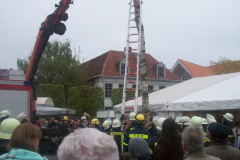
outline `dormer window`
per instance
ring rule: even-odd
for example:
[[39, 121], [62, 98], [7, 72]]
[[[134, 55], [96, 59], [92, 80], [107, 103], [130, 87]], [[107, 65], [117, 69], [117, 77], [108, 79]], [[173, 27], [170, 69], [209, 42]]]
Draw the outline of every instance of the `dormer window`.
[[186, 75], [181, 75], [181, 80], [186, 81], [184, 80], [188, 80], [188, 75], [184, 74]]
[[162, 78], [166, 77], [166, 69], [165, 64], [164, 64], [161, 62], [157, 64], [156, 67], [156, 73], [157, 71], [156, 76]]
[[[119, 73], [120, 75], [124, 75], [125, 73], [125, 66], [126, 60], [124, 59], [118, 64], [120, 65], [119, 68]], [[129, 67], [127, 67], [127, 73], [129, 73]]]

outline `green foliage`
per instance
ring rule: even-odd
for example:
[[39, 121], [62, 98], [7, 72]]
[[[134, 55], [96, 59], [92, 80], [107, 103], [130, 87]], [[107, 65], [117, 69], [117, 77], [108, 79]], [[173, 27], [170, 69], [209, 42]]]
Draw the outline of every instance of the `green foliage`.
[[78, 87], [74, 87], [70, 88], [69, 93], [69, 107], [76, 110], [76, 112], [75, 116], [82, 116], [84, 112], [86, 112], [90, 114], [90, 116], [96, 116], [96, 111], [104, 109], [104, 93], [102, 88], [101, 87], [85, 86], [82, 86]]
[[58, 85], [44, 84], [40, 84], [37, 88], [37, 96], [40, 97], [50, 97], [52, 98], [54, 103], [56, 107], [66, 107], [64, 106], [65, 102], [65, 93], [64, 86], [62, 85]]
[[239, 72], [240, 70], [240, 61], [233, 61], [230, 59], [225, 57], [221, 57], [221, 55], [217, 62], [211, 61], [210, 60], [210, 64], [212, 67], [212, 71], [216, 74], [223, 74], [228, 73]]
[[[79, 56], [75, 53], [73, 56], [71, 48], [70, 41], [67, 40], [67, 41], [63, 43], [55, 40], [56, 41], [48, 42], [46, 47], [39, 62], [38, 67], [37, 75], [38, 81], [41, 84], [47, 84], [62, 85], [64, 86], [66, 103], [65, 105], [67, 105], [68, 99], [68, 92], [71, 87], [74, 87], [86, 84], [87, 82], [87, 74], [84, 74], [83, 69], [79, 67], [80, 65]], [[27, 66], [29, 62], [30, 58], [30, 56], [29, 55], [28, 60], [24, 59], [18, 59], [17, 62], [18, 68], [22, 70], [26, 73]], [[79, 47], [79, 51], [78, 54], [82, 53], [81, 52]]]
[[[116, 89], [112, 89], [112, 93], [111, 98], [112, 106], [122, 103], [122, 100], [123, 88], [114, 88]], [[126, 97], [127, 98], [134, 98], [135, 94], [135, 92], [127, 92]], [[139, 88], [138, 93], [138, 97], [141, 96], [141, 91]], [[127, 90], [135, 90], [135, 88], [127, 88]]]

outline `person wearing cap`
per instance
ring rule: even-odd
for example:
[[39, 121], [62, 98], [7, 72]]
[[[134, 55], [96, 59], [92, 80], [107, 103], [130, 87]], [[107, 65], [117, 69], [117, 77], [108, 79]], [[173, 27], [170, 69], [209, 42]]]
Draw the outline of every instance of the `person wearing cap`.
[[124, 140], [124, 134], [121, 130], [121, 124], [120, 120], [116, 119], [115, 119], [112, 124], [112, 128], [110, 134], [112, 136], [116, 143], [117, 144], [119, 153], [121, 153], [122, 155], [123, 151], [123, 143], [122, 143]]
[[1, 124], [0, 129], [0, 155], [8, 152], [7, 147], [9, 143], [9, 139], [10, 139], [13, 132], [18, 125], [20, 125], [20, 123], [17, 119], [11, 118], [7, 118], [9, 119], [5, 119]]
[[137, 114], [135, 117], [135, 123], [136, 121], [135, 128], [133, 130], [129, 131], [125, 138], [123, 143], [124, 147], [123, 153], [124, 152], [128, 152], [128, 146], [130, 139], [135, 138], [133, 137], [137, 137], [142, 138], [146, 140], [146, 142], [151, 138], [151, 134], [147, 131], [144, 128], [144, 127], [146, 120], [144, 115], [142, 114]]
[[162, 128], [163, 122], [167, 119], [164, 117], [162, 117], [158, 119], [157, 122], [156, 128], [157, 130], [154, 136], [152, 137], [148, 140], [148, 145], [150, 150], [151, 156], [154, 151], [154, 149], [157, 144], [157, 143], [159, 140]]
[[88, 128], [87, 119], [85, 116], [82, 116], [81, 119], [81, 125], [80, 123], [79, 128]]
[[235, 140], [234, 135], [232, 130], [233, 120], [233, 115], [230, 113], [225, 113], [227, 114], [223, 115], [222, 119], [222, 123], [228, 128], [228, 133], [229, 131], [228, 136], [228, 141], [232, 143], [233, 146], [235, 142]]
[[103, 131], [100, 125], [99, 124], [99, 120], [97, 118], [93, 118], [95, 119], [92, 119], [91, 124], [91, 128], [95, 128], [100, 131], [103, 132]]
[[135, 128], [135, 121], [136, 113], [135, 112], [131, 112], [129, 115], [130, 125], [126, 130], [126, 134], [127, 133]]
[[104, 127], [104, 132], [109, 135], [110, 135], [111, 127], [111, 121], [109, 121], [108, 119], [104, 121], [102, 125], [103, 129]]
[[9, 117], [11, 113], [9, 110], [2, 110], [0, 113], [0, 125], [1, 123], [1, 122], [8, 118], [9, 118]]
[[205, 149], [207, 155], [211, 155], [219, 158], [222, 160], [240, 160], [240, 151], [237, 149], [233, 147], [229, 146], [227, 142], [228, 134], [229, 133], [227, 128], [226, 125], [224, 125], [220, 123], [210, 123], [207, 130], [209, 137], [210, 141], [212, 142], [209, 147]]
[[69, 124], [68, 123], [68, 118], [69, 117], [65, 116], [64, 117], [62, 120], [63, 123], [60, 125], [60, 132], [59, 141], [59, 145], [60, 145], [62, 141], [66, 136], [70, 134], [70, 130], [71, 128]]
[[23, 123], [28, 123], [28, 119], [25, 113], [23, 112], [16, 116], [16, 119], [20, 121], [19, 122], [22, 124]]
[[182, 145], [184, 152], [185, 150], [185, 156], [184, 154], [183, 160], [220, 160], [219, 158], [208, 155], [206, 153], [204, 150], [204, 143], [203, 145], [204, 137], [204, 133], [201, 127], [196, 127], [192, 125], [190, 127], [190, 125], [184, 129], [182, 136]]

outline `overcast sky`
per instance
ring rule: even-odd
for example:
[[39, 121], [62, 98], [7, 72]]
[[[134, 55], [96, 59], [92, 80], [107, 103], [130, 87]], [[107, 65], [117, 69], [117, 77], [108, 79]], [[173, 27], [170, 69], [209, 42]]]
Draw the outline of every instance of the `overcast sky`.
[[[219, 56], [226, 57], [236, 60], [240, 60], [240, 0], [143, 0], [143, 17], [142, 21], [145, 29], [146, 45], [146, 52], [150, 54], [159, 61], [162, 61], [170, 70], [178, 58], [204, 66], [208, 66], [211, 60], [217, 61]], [[50, 41], [57, 39], [64, 42], [66, 39], [70, 39], [72, 49], [77, 48], [81, 46], [82, 53], [80, 55], [80, 60], [87, 61], [110, 50], [123, 50], [126, 44], [128, 16], [129, 9], [128, 0], [75, 0], [67, 11], [69, 18], [65, 23], [67, 27], [66, 33], [62, 36], [56, 35], [51, 36]], [[17, 69], [16, 62], [18, 58], [26, 58], [31, 52], [34, 46], [41, 22], [45, 20], [46, 16], [54, 11], [54, 4], [59, 2], [59, 0], [0, 0], [0, 69], [8, 69], [12, 68]]]

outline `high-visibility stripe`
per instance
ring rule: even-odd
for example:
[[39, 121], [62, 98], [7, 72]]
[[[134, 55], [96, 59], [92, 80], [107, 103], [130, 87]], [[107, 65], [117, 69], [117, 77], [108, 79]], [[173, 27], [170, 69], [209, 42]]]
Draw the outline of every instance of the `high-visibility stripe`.
[[123, 142], [122, 143], [123, 145], [128, 146], [128, 144]]
[[[122, 141], [123, 142], [124, 138], [124, 133], [122, 132], [110, 132], [110, 134], [114, 140], [114, 136], [117, 135], [121, 135], [121, 143]], [[121, 148], [123, 154], [123, 143], [121, 144]]]
[[133, 138], [137, 137], [145, 139], [148, 139], [148, 135], [142, 134], [129, 134], [129, 138]]
[[228, 135], [229, 138], [233, 138], [235, 136], [233, 135]]
[[156, 147], [157, 143], [157, 141], [155, 144]]
[[149, 149], [151, 156], [153, 153], [153, 152], [150, 147]]
[[136, 127], [132, 127], [132, 128], [129, 129], [131, 130], [136, 129], [134, 128]]
[[204, 142], [210, 142], [208, 138], [206, 137], [204, 137]]

